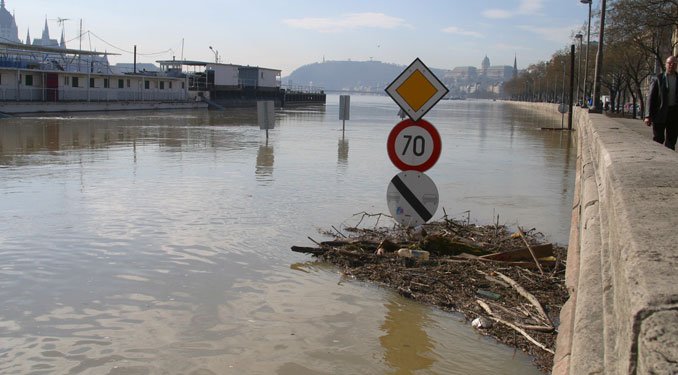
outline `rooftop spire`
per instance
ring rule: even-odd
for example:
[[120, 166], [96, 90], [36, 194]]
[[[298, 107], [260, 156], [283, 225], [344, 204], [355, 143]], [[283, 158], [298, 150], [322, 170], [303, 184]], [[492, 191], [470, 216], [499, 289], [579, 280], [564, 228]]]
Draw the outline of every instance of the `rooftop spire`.
[[47, 19], [45, 19], [44, 30], [43, 28], [42, 39], [45, 40], [49, 40], [49, 30], [48, 26]]
[[30, 31], [31, 30], [27, 29], [27, 34], [25, 43], [26, 45], [30, 45], [31, 44], [30, 35]]

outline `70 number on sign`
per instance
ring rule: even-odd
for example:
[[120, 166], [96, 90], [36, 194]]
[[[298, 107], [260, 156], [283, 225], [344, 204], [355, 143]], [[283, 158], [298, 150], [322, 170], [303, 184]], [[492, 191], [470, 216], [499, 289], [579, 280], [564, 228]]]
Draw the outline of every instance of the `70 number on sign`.
[[[402, 156], [406, 156], [411, 144], [412, 154], [417, 157], [422, 157], [427, 150], [425, 137], [421, 135], [414, 136], [412, 135], [402, 135], [403, 138], [406, 139], [406, 143], [404, 147], [403, 146]], [[428, 150], [432, 150], [430, 147]]]
[[440, 137], [436, 129], [431, 124], [424, 120], [413, 121], [411, 120], [404, 120], [394, 127], [388, 138], [387, 145], [389, 157], [396, 167], [402, 170], [413, 170], [422, 172], [432, 167], [440, 156], [441, 148], [441, 144]]

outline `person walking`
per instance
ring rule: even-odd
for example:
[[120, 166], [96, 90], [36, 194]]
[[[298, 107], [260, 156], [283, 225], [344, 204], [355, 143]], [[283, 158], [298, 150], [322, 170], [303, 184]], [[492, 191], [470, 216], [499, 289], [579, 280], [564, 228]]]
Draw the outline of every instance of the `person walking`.
[[676, 56], [669, 56], [666, 60], [665, 65], [666, 71], [660, 74], [655, 77], [650, 86], [647, 102], [647, 109], [644, 121], [647, 126], [652, 126], [653, 136], [654, 141], [663, 144], [674, 151], [678, 135], [678, 75], [676, 72]]

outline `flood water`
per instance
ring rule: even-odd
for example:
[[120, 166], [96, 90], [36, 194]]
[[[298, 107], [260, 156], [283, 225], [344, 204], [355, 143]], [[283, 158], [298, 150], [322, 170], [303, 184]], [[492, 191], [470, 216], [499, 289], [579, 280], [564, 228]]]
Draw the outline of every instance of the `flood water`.
[[[351, 118], [344, 127], [338, 117], [338, 96], [328, 96], [327, 106], [277, 110], [275, 129], [266, 134], [257, 127], [255, 110], [114, 113], [0, 120], [0, 374], [19, 374], [538, 374], [527, 356], [479, 335], [460, 316], [419, 305], [383, 288], [343, 278], [335, 268], [289, 250], [292, 245], [313, 246], [307, 236], [319, 241], [327, 239], [318, 231], [358, 224], [362, 212], [388, 214], [385, 189], [397, 170], [387, 157], [386, 137], [398, 120], [396, 103], [384, 96], [351, 96]], [[441, 198], [434, 220], [447, 215], [481, 224], [495, 222], [542, 231], [550, 241], [565, 244], [568, 237], [576, 152], [573, 136], [565, 132], [538, 130], [542, 127], [561, 127], [559, 121], [516, 110], [500, 101], [441, 101], [425, 118], [438, 127], [444, 148], [437, 164], [426, 172], [436, 184]], [[375, 226], [375, 217], [367, 217], [360, 226]], [[381, 217], [379, 225], [392, 225], [389, 219]]]

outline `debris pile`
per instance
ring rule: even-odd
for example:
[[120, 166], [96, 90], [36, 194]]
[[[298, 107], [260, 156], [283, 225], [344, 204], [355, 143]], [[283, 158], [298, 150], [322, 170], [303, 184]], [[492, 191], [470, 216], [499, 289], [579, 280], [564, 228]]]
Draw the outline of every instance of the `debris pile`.
[[445, 218], [440, 221], [425, 224], [416, 229], [397, 226], [390, 228], [370, 228], [346, 227], [341, 231], [333, 227], [333, 240], [318, 242], [309, 237], [317, 246], [313, 247], [292, 246], [292, 251], [311, 254], [341, 268], [343, 273], [358, 280], [375, 282], [398, 291], [402, 295], [422, 303], [433, 305], [444, 310], [460, 312], [481, 333], [492, 337], [505, 344], [522, 350], [532, 356], [537, 367], [546, 372], [551, 372], [560, 310], [568, 297], [564, 282], [566, 249], [544, 242], [544, 236], [533, 229], [526, 231], [519, 227], [516, 232], [512, 232], [504, 225], [492, 225], [482, 226]]

